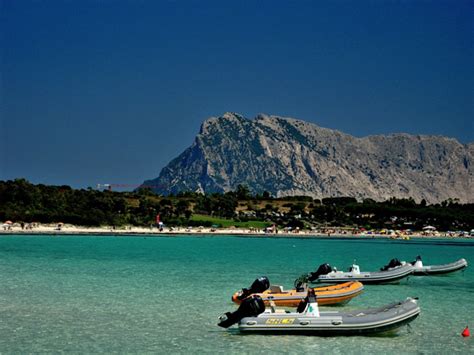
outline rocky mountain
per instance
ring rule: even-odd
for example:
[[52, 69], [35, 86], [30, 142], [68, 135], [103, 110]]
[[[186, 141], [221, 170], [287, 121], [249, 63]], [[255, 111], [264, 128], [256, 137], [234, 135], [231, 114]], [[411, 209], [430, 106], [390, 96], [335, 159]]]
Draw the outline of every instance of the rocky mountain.
[[193, 144], [164, 168], [156, 179], [145, 181], [144, 185], [161, 185], [157, 192], [164, 194], [186, 191], [217, 192], [235, 190], [238, 184], [245, 184], [254, 192], [269, 191], [273, 196], [308, 195], [317, 198], [341, 196], [348, 196], [364, 199], [384, 200], [391, 197], [404, 198], [412, 197], [418, 201], [424, 199], [429, 203], [436, 203], [450, 198], [465, 202], [474, 202], [474, 143], [463, 145], [455, 139], [446, 137], [402, 134], [378, 135], [359, 138], [296, 119], [262, 115], [250, 120], [234, 113], [226, 113], [220, 117], [212, 117], [204, 121]]

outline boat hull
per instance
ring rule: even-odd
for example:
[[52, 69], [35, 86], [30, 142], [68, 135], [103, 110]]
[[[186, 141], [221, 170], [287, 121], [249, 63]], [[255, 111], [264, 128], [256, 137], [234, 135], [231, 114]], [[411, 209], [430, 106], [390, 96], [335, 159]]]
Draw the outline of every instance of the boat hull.
[[385, 271], [355, 273], [347, 272], [332, 272], [326, 275], [322, 275], [315, 281], [319, 283], [340, 283], [350, 281], [358, 281], [364, 284], [381, 284], [396, 283], [412, 274], [414, 269], [412, 265], [408, 264]]
[[439, 275], [446, 274], [458, 271], [465, 268], [469, 265], [466, 260], [462, 258], [452, 263], [440, 265], [423, 266], [419, 268], [415, 267], [414, 270], [414, 275], [419, 276]]
[[[355, 281], [348, 282], [336, 285], [314, 288], [319, 305], [341, 305], [346, 303], [363, 292], [364, 287], [362, 283]], [[307, 291], [301, 292], [294, 290], [279, 292], [275, 292], [270, 289], [262, 293], [257, 293], [256, 295], [260, 296], [264, 302], [266, 306], [270, 306], [270, 298], [276, 306], [285, 307], [297, 307], [301, 300], [307, 296]], [[232, 297], [233, 302], [240, 304], [242, 301], [238, 299], [238, 291]]]
[[355, 335], [364, 335], [379, 334], [388, 332], [392, 332], [417, 318], [420, 313], [420, 309], [413, 298], [405, 301], [396, 303], [375, 309], [371, 309], [352, 312], [321, 312], [320, 317], [308, 316], [296, 313], [264, 313], [256, 317], [247, 317], [242, 319], [239, 323], [239, 329], [241, 333], [274, 334], [311, 335], [324, 336]]

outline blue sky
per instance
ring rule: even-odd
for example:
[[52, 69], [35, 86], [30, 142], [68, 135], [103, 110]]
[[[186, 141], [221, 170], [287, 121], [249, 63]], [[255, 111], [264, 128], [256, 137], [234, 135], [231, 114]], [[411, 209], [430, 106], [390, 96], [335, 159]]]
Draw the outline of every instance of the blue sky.
[[24, 177], [35, 183], [66, 184], [76, 187], [94, 186], [98, 183], [136, 184], [157, 177], [162, 167], [191, 144], [204, 118], [232, 111], [251, 118], [260, 113], [295, 117], [357, 136], [402, 132], [452, 136], [463, 143], [474, 142], [474, 42], [474, 1], [188, 1], [18, 1], [0, 0], [0, 81], [0, 180]]

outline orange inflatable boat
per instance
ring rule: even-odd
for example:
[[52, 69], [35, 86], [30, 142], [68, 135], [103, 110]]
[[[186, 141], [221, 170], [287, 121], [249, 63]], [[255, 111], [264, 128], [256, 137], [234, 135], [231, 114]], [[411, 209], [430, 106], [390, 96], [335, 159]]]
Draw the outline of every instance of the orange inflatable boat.
[[[238, 304], [240, 304], [242, 300], [253, 294], [260, 296], [265, 303], [265, 305], [270, 305], [270, 300], [272, 300], [275, 306], [290, 307], [297, 307], [301, 300], [305, 298], [308, 292], [307, 288], [299, 290], [293, 289], [289, 290], [285, 290], [280, 286], [272, 285], [271, 287], [268, 282], [268, 288], [262, 291], [262, 288], [256, 290], [261, 292], [252, 292], [254, 287], [236, 292], [232, 297], [232, 301]], [[364, 287], [363, 284], [357, 281], [353, 281], [330, 286], [314, 288], [317, 299], [318, 305], [339, 305], [347, 303], [353, 298], [362, 293]]]

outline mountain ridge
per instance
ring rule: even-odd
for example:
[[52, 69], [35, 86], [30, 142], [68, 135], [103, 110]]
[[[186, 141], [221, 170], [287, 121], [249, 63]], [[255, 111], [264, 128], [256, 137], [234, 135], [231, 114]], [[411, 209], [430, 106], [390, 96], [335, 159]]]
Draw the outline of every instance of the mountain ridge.
[[340, 131], [326, 128], [294, 118], [260, 114], [253, 119], [248, 119], [239, 114], [228, 112], [219, 117], [210, 117], [203, 122], [193, 144], [161, 170], [158, 178], [145, 181], [143, 185], [162, 185], [156, 192], [164, 194], [175, 193], [182, 191], [223, 192], [235, 189], [238, 184], [245, 184], [254, 192], [268, 191], [275, 196], [308, 195], [316, 198], [346, 196], [383, 200], [391, 197], [406, 198], [411, 197], [419, 201], [423, 199], [432, 204], [451, 198], [464, 202], [474, 202], [473, 179], [474, 143], [462, 144], [454, 138], [430, 135], [412, 135], [405, 133], [394, 133], [387, 135], [372, 135], [364, 137], [355, 137]]

